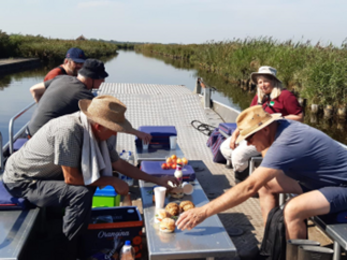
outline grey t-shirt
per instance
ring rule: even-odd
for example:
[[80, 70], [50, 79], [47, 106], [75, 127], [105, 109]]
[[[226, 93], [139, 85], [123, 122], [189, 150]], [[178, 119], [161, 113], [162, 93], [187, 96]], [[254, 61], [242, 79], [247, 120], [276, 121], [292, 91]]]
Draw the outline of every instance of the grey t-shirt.
[[79, 99], [93, 99], [93, 94], [88, 90], [84, 84], [75, 77], [66, 75], [61, 75], [63, 76], [58, 76], [51, 80], [45, 82], [46, 89], [44, 94], [40, 100], [36, 109], [32, 117], [28, 126], [31, 137], [45, 124], [50, 120], [54, 118], [79, 111], [78, 104]]
[[278, 127], [274, 143], [271, 146], [261, 164], [262, 167], [282, 170], [288, 176], [299, 181], [300, 184], [310, 190], [317, 189], [328, 186], [343, 186], [347, 185], [347, 150], [345, 149], [335, 141], [324, 133], [307, 125], [296, 121], [283, 119], [278, 121]]
[[[25, 143], [23, 147], [16, 152], [8, 159], [3, 176], [3, 180], [9, 188], [17, 187], [22, 182], [29, 182], [33, 180], [63, 180], [63, 175], [61, 166], [75, 167], [80, 169], [81, 163], [81, 152], [83, 144], [83, 134], [84, 130], [80, 120], [79, 112], [53, 119], [41, 128], [29, 141]], [[113, 136], [107, 140], [108, 149], [110, 154], [111, 163], [117, 161], [119, 157], [116, 151], [116, 136]]]

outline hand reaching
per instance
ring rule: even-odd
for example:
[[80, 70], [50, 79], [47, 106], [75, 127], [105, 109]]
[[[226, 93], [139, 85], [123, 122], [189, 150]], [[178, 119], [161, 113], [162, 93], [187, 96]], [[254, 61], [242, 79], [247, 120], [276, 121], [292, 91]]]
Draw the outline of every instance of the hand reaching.
[[197, 207], [199, 208], [194, 208], [187, 211], [180, 215], [179, 219], [177, 220], [176, 225], [178, 229], [183, 230], [187, 229], [190, 230], [199, 224], [203, 222], [206, 218], [206, 214], [203, 208], [201, 207]]
[[165, 187], [169, 190], [172, 189], [172, 185], [171, 187], [168, 183], [170, 181], [175, 185], [173, 186], [178, 186], [179, 182], [174, 176], [164, 175], [166, 176], [162, 176], [158, 178], [159, 180], [157, 184], [161, 186]]
[[137, 134], [137, 137], [144, 141], [146, 144], [150, 143], [150, 142], [152, 138], [153, 137], [149, 134], [144, 132], [140, 132], [140, 130]]

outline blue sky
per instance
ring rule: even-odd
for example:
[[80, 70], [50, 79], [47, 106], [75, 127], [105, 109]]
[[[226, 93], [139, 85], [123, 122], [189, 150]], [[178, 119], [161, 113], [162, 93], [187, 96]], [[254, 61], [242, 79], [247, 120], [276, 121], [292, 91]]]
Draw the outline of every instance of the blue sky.
[[0, 0], [0, 30], [10, 33], [41, 35], [53, 38], [74, 39], [82, 34], [87, 38], [99, 38], [107, 40], [145, 42], [176, 43], [202, 43], [213, 40], [218, 41], [232, 40], [234, 38], [239, 38], [267, 36], [282, 41], [291, 39], [296, 42], [310, 40], [315, 44], [319, 41], [324, 44], [331, 42], [339, 47], [347, 36], [346, 32], [347, 18], [347, 1], [337, 0], [290, 0], [269, 0], [265, 1], [251, 0], [177, 0], [173, 1], [165, 0], [62, 0], [58, 1], [45, 0]]

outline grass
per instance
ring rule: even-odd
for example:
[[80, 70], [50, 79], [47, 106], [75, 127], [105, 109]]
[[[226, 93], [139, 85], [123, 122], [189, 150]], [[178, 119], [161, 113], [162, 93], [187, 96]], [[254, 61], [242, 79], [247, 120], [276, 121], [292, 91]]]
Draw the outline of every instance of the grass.
[[39, 35], [37, 36], [16, 34], [8, 35], [0, 30], [0, 58], [18, 57], [27, 58], [40, 58], [42, 61], [49, 62], [61, 61], [65, 56], [68, 49], [72, 47], [77, 47], [83, 50], [88, 58], [98, 58], [116, 54], [117, 49], [123, 46], [118, 46], [115, 44], [99, 41], [79, 40], [72, 40], [50, 39]]
[[136, 45], [134, 49], [144, 53], [149, 52], [158, 54], [176, 59], [183, 59], [207, 71], [221, 75], [228, 80], [232, 82], [249, 79], [249, 75], [253, 72], [257, 71], [260, 66], [266, 65], [274, 67], [278, 70], [278, 77], [284, 84], [289, 89], [293, 91], [301, 97], [307, 99], [309, 104], [313, 103], [323, 105], [331, 104], [337, 107], [341, 107], [346, 106], [347, 101], [346, 97], [347, 83], [346, 73], [347, 67], [347, 43], [343, 43], [339, 48], [331, 45], [323, 48], [319, 43], [314, 46], [309, 42], [298, 42], [288, 41], [280, 42], [269, 37], [261, 37], [259, 38], [235, 39], [231, 41], [217, 42], [213, 41], [198, 45], [194, 44], [188, 45], [176, 45], [152, 44]]

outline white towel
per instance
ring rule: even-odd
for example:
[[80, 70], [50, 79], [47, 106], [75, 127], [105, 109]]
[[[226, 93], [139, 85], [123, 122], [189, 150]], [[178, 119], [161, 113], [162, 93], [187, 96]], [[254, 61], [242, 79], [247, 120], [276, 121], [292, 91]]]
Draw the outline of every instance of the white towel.
[[93, 183], [98, 180], [102, 176], [112, 176], [112, 167], [109, 153], [106, 141], [100, 141], [100, 149], [96, 139], [94, 136], [93, 132], [87, 117], [80, 111], [80, 116], [82, 124], [84, 129], [81, 162], [81, 168], [84, 181], [85, 185], [89, 185]]

